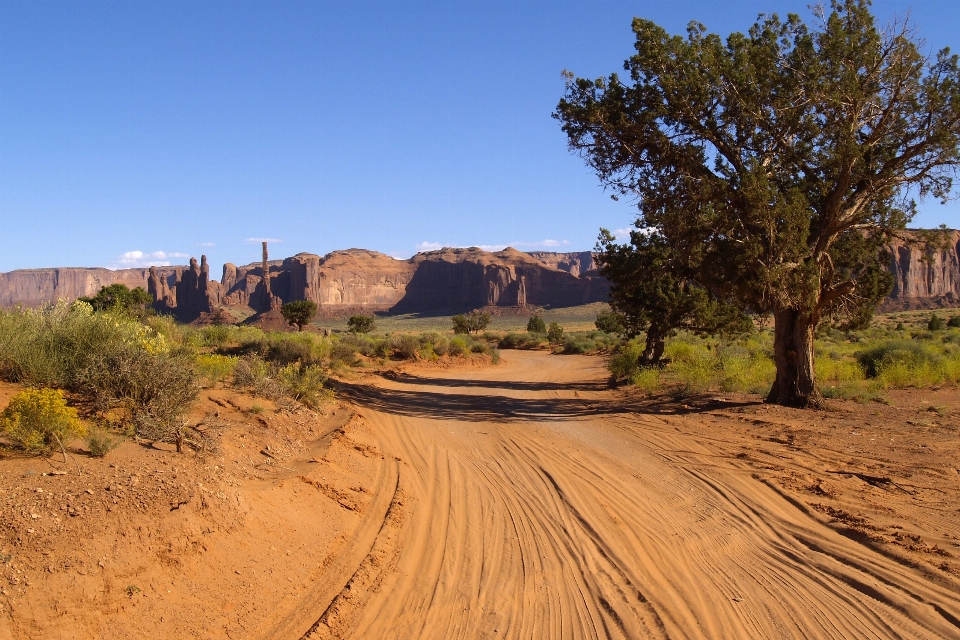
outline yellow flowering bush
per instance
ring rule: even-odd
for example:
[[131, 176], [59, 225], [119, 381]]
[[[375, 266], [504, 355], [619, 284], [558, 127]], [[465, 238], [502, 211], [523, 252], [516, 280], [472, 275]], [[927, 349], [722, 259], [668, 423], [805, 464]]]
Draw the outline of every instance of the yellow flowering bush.
[[64, 445], [74, 437], [85, 435], [86, 430], [82, 422], [78, 419], [76, 410], [67, 405], [62, 391], [50, 389], [28, 389], [15, 395], [0, 416], [0, 429], [7, 434], [18, 444], [29, 451], [40, 453], [48, 451], [55, 446]]

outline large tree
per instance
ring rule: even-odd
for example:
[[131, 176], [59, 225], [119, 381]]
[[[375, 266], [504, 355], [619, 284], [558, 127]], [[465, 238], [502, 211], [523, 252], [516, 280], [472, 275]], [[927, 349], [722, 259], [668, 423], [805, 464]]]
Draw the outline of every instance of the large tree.
[[915, 209], [908, 192], [945, 199], [951, 191], [960, 137], [960, 67], [947, 48], [930, 57], [923, 54], [913, 28], [902, 22], [878, 30], [866, 0], [834, 0], [828, 10], [815, 9], [816, 25], [810, 28], [797, 16], [761, 15], [747, 34], [735, 33], [724, 39], [691, 22], [686, 37], [672, 36], [649, 20], [633, 20], [636, 54], [625, 62], [629, 82], [615, 75], [595, 80], [568, 77], [567, 90], [556, 111], [572, 150], [581, 154], [615, 196], [635, 196], [639, 207], [638, 227], [658, 233], [677, 255], [688, 256], [699, 271], [695, 278], [748, 311], [774, 315], [776, 377], [767, 401], [788, 405], [820, 407], [824, 403], [814, 375], [814, 330], [822, 319], [839, 316], [841, 321], [863, 323], [891, 285], [882, 273], [886, 237], [905, 227]]

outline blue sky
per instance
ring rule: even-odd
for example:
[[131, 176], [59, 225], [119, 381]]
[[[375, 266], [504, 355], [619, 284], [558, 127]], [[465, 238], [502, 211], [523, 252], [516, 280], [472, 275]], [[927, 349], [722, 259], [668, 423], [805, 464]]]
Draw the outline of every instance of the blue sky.
[[[271, 257], [363, 247], [402, 257], [440, 245], [582, 250], [592, 248], [599, 228], [623, 229], [631, 224], [634, 208], [610, 200], [581, 160], [567, 152], [564, 135], [550, 115], [563, 91], [562, 69], [593, 78], [618, 70], [632, 51], [631, 17], [641, 15], [679, 34], [693, 18], [722, 34], [747, 29], [759, 12], [806, 12], [807, 1], [683, 2], [410, 1], [220, 2], [57, 2], [0, 0], [0, 271], [47, 266], [137, 266], [150, 263], [184, 264], [188, 257], [207, 253], [216, 270], [224, 262], [246, 263], [259, 259], [259, 239], [272, 239]], [[909, 11], [931, 48], [960, 47], [960, 4], [882, 1], [873, 6], [882, 21]], [[960, 205], [923, 204], [916, 224], [960, 226]]]

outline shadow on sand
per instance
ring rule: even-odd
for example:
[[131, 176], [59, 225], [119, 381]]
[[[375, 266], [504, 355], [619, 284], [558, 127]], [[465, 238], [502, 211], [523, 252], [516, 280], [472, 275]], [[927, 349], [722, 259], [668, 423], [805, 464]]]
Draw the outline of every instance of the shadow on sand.
[[[334, 382], [334, 387], [339, 397], [364, 407], [388, 414], [441, 420], [513, 422], [522, 421], [557, 421], [618, 414], [666, 414], [681, 415], [755, 405], [759, 402], [733, 402], [705, 396], [687, 398], [680, 404], [666, 397], [641, 397], [622, 395], [596, 400], [572, 398], [520, 398], [413, 390], [386, 389], [372, 385]], [[393, 378], [414, 384], [468, 388], [475, 387], [534, 390], [600, 390], [608, 388], [606, 383], [590, 383], [568, 384], [479, 381], [465, 381], [401, 375]]]

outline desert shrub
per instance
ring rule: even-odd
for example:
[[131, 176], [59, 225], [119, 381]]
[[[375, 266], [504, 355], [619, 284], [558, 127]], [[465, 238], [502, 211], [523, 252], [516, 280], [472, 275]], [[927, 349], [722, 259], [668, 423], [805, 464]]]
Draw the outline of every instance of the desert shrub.
[[266, 362], [258, 356], [254, 355], [249, 355], [238, 358], [234, 365], [233, 374], [233, 384], [238, 387], [243, 388], [250, 388], [254, 386], [268, 374], [268, 367]]
[[453, 356], [464, 356], [468, 351], [467, 342], [461, 337], [458, 336], [451, 339], [447, 351], [448, 355]]
[[883, 371], [894, 369], [906, 370], [919, 368], [933, 363], [937, 357], [917, 341], [899, 340], [886, 342], [869, 349], [857, 353], [856, 357], [867, 377], [874, 378], [879, 377]]
[[92, 457], [103, 457], [118, 446], [122, 442], [121, 438], [112, 436], [109, 432], [101, 428], [92, 429], [86, 439], [89, 452]]
[[190, 434], [194, 428], [188, 425], [185, 416], [199, 391], [199, 378], [192, 353], [184, 351], [174, 351], [164, 354], [151, 354], [136, 350], [128, 350], [94, 359], [86, 371], [85, 380], [89, 394], [96, 398], [98, 405], [105, 407], [121, 407], [127, 409], [137, 439], [175, 444], [180, 452], [185, 444], [197, 450], [207, 448], [211, 444], [197, 434], [191, 439]]
[[960, 327], [960, 316], [952, 316], [947, 323], [947, 327], [954, 328]]
[[578, 337], [572, 337], [572, 336], [565, 339], [562, 352], [566, 354], [584, 354], [592, 352], [596, 349], [596, 343], [588, 338]]
[[286, 365], [277, 372], [277, 378], [286, 396], [298, 402], [311, 408], [316, 409], [333, 396], [332, 391], [324, 388], [327, 376], [321, 367], [316, 365], [304, 365], [300, 363]]
[[257, 345], [257, 351], [266, 360], [283, 365], [299, 362], [307, 364], [318, 364], [328, 351], [329, 347], [323, 337], [307, 333], [269, 333]]
[[433, 344], [433, 351], [439, 356], [443, 356], [447, 354], [449, 350], [450, 341], [444, 336], [438, 336], [436, 340]]
[[132, 319], [105, 313], [95, 314], [89, 304], [80, 301], [71, 305], [61, 302], [56, 305], [33, 309], [14, 309], [0, 312], [0, 374], [7, 380], [36, 386], [55, 387], [77, 390], [83, 381], [82, 377], [90, 359], [96, 356], [121, 351], [131, 347], [161, 352], [166, 346], [162, 336]]
[[489, 343], [483, 340], [472, 340], [469, 346], [470, 352], [478, 354], [486, 354], [490, 353], [491, 349]]
[[517, 349], [526, 347], [529, 343], [529, 336], [527, 335], [515, 333], [508, 333], [500, 339], [498, 344], [499, 348], [508, 349]]
[[646, 367], [638, 368], [630, 377], [632, 384], [645, 393], [652, 393], [658, 390], [661, 384], [661, 368], [654, 366], [652, 367]]
[[945, 328], [945, 324], [942, 318], [936, 313], [936, 312], [932, 313], [927, 325], [928, 331], [937, 331], [941, 330]]
[[499, 364], [501, 361], [501, 355], [499, 349], [493, 348], [490, 353], [491, 359], [492, 364]]
[[85, 429], [74, 408], [68, 406], [61, 390], [47, 389], [28, 389], [15, 394], [0, 416], [0, 429], [10, 437], [16, 444], [33, 453], [44, 453], [55, 447], [64, 447], [73, 437], [85, 435]]
[[420, 350], [420, 341], [418, 336], [407, 334], [396, 336], [393, 337], [394, 352], [397, 356], [403, 359], [414, 359]]
[[623, 380], [632, 378], [640, 369], [639, 361], [643, 351], [643, 346], [636, 338], [626, 343], [617, 351], [610, 358], [607, 366], [615, 380]]
[[206, 383], [211, 385], [227, 381], [233, 374], [234, 367], [236, 363], [236, 358], [218, 354], [201, 354], [196, 357], [196, 365], [199, 377]]
[[221, 324], [219, 325], [210, 325], [202, 328], [199, 333], [202, 338], [202, 343], [204, 346], [217, 347], [221, 347], [227, 343], [230, 337], [231, 331], [231, 327]]
[[547, 328], [545, 322], [539, 315], [535, 315], [529, 319], [527, 326], [527, 333], [546, 333]]
[[357, 350], [354, 345], [344, 342], [337, 342], [332, 348], [330, 352], [330, 359], [332, 365], [354, 366], [358, 363]]

